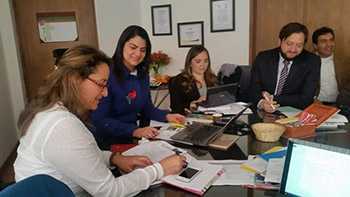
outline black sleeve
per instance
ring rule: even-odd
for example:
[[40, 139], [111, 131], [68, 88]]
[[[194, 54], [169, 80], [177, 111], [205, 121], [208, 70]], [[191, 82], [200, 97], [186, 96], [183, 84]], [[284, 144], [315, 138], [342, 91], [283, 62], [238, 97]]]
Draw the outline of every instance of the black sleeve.
[[185, 90], [184, 91], [185, 88], [181, 86], [182, 81], [181, 78], [175, 77], [170, 80], [169, 84], [170, 102], [170, 106], [172, 113], [176, 113], [185, 114], [185, 110], [184, 109], [189, 107], [189, 103], [187, 102]]
[[261, 94], [262, 90], [260, 72], [262, 62], [260, 53], [256, 58], [253, 64], [252, 63], [251, 75], [248, 92], [249, 96], [249, 101], [253, 103], [253, 104], [255, 107], [261, 98]]

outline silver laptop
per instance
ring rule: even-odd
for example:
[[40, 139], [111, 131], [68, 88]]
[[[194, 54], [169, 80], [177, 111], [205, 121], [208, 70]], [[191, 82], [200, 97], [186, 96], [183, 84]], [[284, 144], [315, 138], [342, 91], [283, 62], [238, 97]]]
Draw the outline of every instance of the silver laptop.
[[208, 108], [209, 107], [214, 107], [231, 103], [234, 103], [236, 100], [235, 96], [237, 92], [238, 88], [238, 84], [236, 83], [231, 83], [233, 84], [228, 84], [217, 86], [212, 87], [208, 88], [207, 93], [207, 100], [199, 104], [200, 106]]
[[327, 196], [338, 197], [350, 196], [350, 149], [348, 149], [301, 140], [291, 139], [288, 143], [287, 153], [282, 178], [280, 192], [280, 196]]
[[190, 125], [170, 137], [173, 140], [182, 143], [194, 145], [204, 146], [208, 146], [209, 143], [213, 141], [218, 137], [222, 135], [228, 125], [238, 119], [244, 112], [244, 111], [248, 109], [250, 105], [249, 105], [242, 109], [236, 116], [232, 116], [232, 118], [222, 127], [207, 124], [196, 122], [194, 122]]

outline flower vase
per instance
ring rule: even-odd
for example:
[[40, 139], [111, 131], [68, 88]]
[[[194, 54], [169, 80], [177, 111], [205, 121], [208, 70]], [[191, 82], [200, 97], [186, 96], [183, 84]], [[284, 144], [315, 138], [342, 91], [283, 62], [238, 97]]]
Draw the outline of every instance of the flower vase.
[[156, 63], [153, 67], [154, 76], [155, 75], [159, 75], [159, 70], [160, 66], [157, 64]]

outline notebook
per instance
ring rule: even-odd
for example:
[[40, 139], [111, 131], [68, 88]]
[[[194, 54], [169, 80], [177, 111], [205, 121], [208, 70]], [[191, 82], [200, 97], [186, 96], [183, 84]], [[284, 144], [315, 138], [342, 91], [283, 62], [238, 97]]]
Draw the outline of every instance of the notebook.
[[236, 116], [232, 116], [232, 118], [222, 127], [196, 122], [194, 122], [190, 125], [173, 135], [170, 138], [175, 141], [181, 142], [187, 144], [203, 146], [208, 146], [209, 143], [213, 141], [218, 137], [222, 135], [228, 125], [238, 119], [244, 112], [246, 110], [249, 108], [249, 105], [242, 109]]
[[[182, 152], [180, 154], [186, 157], [186, 161], [188, 162], [188, 166], [184, 171], [177, 175], [173, 175], [165, 176], [160, 181], [166, 183], [201, 196], [207, 191], [214, 181], [218, 178], [223, 174], [223, 170], [221, 165], [215, 165], [209, 164], [205, 161], [200, 161], [190, 155], [184, 150], [176, 147], [166, 142], [162, 141], [146, 141], [134, 147], [123, 153], [123, 155], [129, 155], [127, 156], [136, 155], [141, 155], [146, 156], [154, 163], [158, 162], [165, 158], [178, 152]], [[197, 174], [187, 181], [184, 181], [181, 176], [185, 171], [190, 173], [185, 176], [191, 176], [191, 173], [187, 169], [196, 169], [198, 170]]]
[[231, 83], [233, 84], [228, 84], [217, 86], [212, 87], [208, 88], [207, 93], [207, 100], [199, 104], [200, 106], [208, 108], [209, 107], [214, 107], [227, 104], [234, 103], [236, 100], [235, 96], [238, 88], [238, 84], [236, 83]]
[[350, 174], [350, 150], [348, 149], [301, 140], [291, 139], [288, 144], [287, 152], [281, 184], [280, 192], [281, 196], [333, 196], [331, 197], [340, 196], [350, 196], [349, 180]]

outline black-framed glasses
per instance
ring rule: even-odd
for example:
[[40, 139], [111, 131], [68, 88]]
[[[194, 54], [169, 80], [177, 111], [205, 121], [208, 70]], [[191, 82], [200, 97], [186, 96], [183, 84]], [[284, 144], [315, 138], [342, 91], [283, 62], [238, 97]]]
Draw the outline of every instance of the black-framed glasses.
[[88, 77], [87, 79], [92, 82], [98, 86], [103, 90], [103, 89], [107, 88], [107, 83], [103, 83], [103, 84], [95, 80]]

